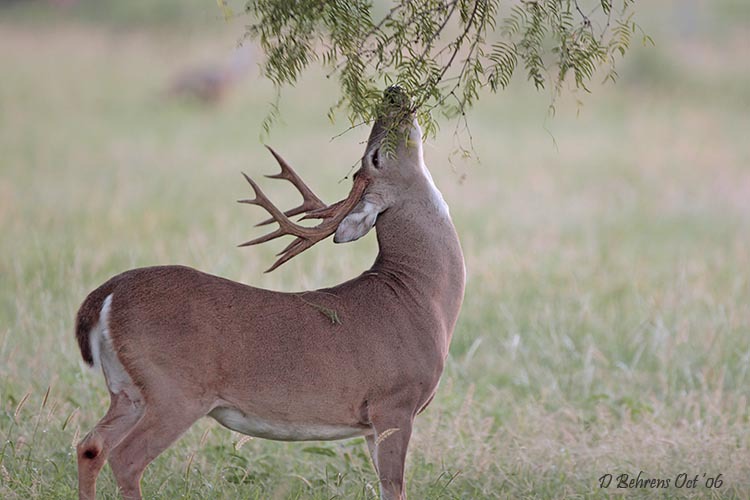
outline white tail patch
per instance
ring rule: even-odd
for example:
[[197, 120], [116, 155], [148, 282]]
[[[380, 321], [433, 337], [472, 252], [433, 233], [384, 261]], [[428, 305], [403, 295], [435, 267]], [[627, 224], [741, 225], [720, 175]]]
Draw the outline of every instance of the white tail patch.
[[105, 298], [99, 316], [99, 320], [89, 333], [89, 340], [93, 361], [93, 368], [98, 370], [101, 366], [101, 337], [106, 334], [108, 337], [108, 322], [109, 312], [111, 308], [112, 293]]
[[103, 372], [106, 383], [111, 392], [118, 393], [127, 388], [133, 387], [132, 380], [117, 356], [110, 336], [109, 325], [109, 317], [112, 304], [112, 293], [106, 297], [101, 309], [98, 324], [90, 331], [89, 338], [92, 355], [94, 362], [94, 368], [101, 368]]

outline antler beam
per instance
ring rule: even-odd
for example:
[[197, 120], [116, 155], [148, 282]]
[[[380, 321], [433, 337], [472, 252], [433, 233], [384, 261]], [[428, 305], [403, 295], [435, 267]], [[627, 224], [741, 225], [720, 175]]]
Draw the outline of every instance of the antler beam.
[[[274, 231], [239, 245], [241, 247], [259, 244], [287, 235], [297, 237], [283, 250], [276, 255], [280, 258], [265, 272], [270, 272], [286, 262], [334, 233], [339, 224], [361, 199], [370, 180], [367, 176], [360, 172], [355, 174], [352, 188], [347, 198], [331, 205], [327, 205], [317, 197], [285, 160], [271, 148], [266, 146], [282, 168], [279, 174], [265, 176], [269, 178], [287, 180], [294, 185], [303, 197], [303, 203], [297, 207], [283, 212], [275, 206], [252, 179], [243, 172], [243, 175], [253, 189], [255, 197], [251, 199], [238, 200], [238, 202], [260, 206], [269, 213], [272, 217], [256, 225], [260, 226], [275, 222], [280, 226]], [[313, 227], [302, 226], [291, 221], [289, 217], [305, 213], [303, 219], [324, 219], [321, 223]]]

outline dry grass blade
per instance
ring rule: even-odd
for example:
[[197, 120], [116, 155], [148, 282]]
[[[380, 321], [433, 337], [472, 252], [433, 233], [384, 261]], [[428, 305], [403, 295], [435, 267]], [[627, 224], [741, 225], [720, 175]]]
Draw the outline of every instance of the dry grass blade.
[[44, 409], [46, 406], [51, 389], [51, 385], [50, 387], [49, 385], [44, 395], [43, 400], [41, 405], [41, 409]]
[[200, 448], [204, 446], [208, 438], [208, 437], [210, 430], [211, 429], [206, 429], [200, 438], [198, 447]]
[[77, 426], [71, 441], [72, 448], [76, 448], [78, 444], [80, 436], [80, 426]]
[[385, 440], [395, 433], [400, 431], [400, 428], [389, 428], [381, 433], [377, 438], [375, 442], [376, 445], [378, 445]]
[[30, 396], [31, 392], [27, 392], [22, 398], [19, 402], [13, 414], [14, 420], [18, 420], [18, 417], [23, 407], [27, 401]]
[[80, 409], [76, 408], [68, 415], [68, 416], [65, 420], [61, 428], [61, 430], [65, 430], [66, 428], [69, 424], [77, 415]]
[[234, 446], [235, 450], [238, 450], [242, 448], [242, 446], [253, 439], [253, 436], [243, 435], [239, 439]]

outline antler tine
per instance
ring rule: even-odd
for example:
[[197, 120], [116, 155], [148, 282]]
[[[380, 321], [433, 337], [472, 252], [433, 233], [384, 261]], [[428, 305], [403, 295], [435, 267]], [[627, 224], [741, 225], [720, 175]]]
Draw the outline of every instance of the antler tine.
[[[255, 197], [251, 199], [238, 200], [239, 202], [256, 205], [263, 208], [271, 215], [272, 221], [280, 224], [277, 229], [269, 233], [239, 245], [241, 247], [259, 244], [282, 236], [289, 235], [297, 237], [286, 248], [277, 254], [278, 260], [265, 272], [270, 272], [300, 253], [326, 238], [335, 232], [339, 224], [362, 198], [365, 190], [370, 181], [369, 177], [365, 175], [355, 175], [352, 188], [347, 198], [329, 206], [325, 206], [317, 197], [313, 198], [307, 197], [307, 201], [315, 204], [315, 208], [311, 210], [305, 209], [310, 213], [304, 218], [320, 218], [325, 219], [315, 227], [302, 226], [293, 222], [269, 200], [260, 188], [250, 177], [243, 173], [245, 178], [254, 190]], [[282, 173], [276, 176], [286, 179], [291, 174], [297, 175], [286, 165], [282, 164]]]
[[[298, 220], [317, 219], [326, 219], [335, 217], [343, 205], [349, 201], [349, 198], [348, 198], [327, 206], [325, 206], [311, 210]], [[355, 172], [353, 180], [356, 185], [359, 172]], [[348, 209], [351, 210], [352, 206]]]
[[342, 200], [329, 206], [327, 206], [310, 211], [298, 220], [319, 219], [325, 219], [330, 218], [335, 216], [340, 207], [347, 200]]
[[255, 198], [238, 200], [239, 203], [244, 203], [259, 206], [265, 209], [272, 217], [272, 221], [279, 223], [279, 228], [272, 232], [260, 237], [244, 243], [238, 246], [248, 246], [266, 242], [285, 235], [291, 235], [304, 238], [310, 236], [310, 229], [293, 223], [283, 212], [277, 208], [263, 192], [257, 184], [247, 174], [241, 173], [254, 190]]
[[271, 267], [266, 270], [265, 273], [269, 273], [295, 256], [313, 246], [318, 241], [297, 238], [289, 244], [286, 248], [277, 254], [278, 258]]
[[[299, 191], [303, 198], [303, 202], [298, 206], [282, 213], [288, 217], [294, 216], [309, 211], [325, 208], [326, 204], [311, 190], [289, 164], [270, 146], [266, 145], [266, 147], [271, 153], [281, 167], [281, 173], [264, 176], [273, 179], [281, 179], [289, 181]], [[269, 218], [255, 225], [261, 226], [270, 224], [274, 222], [274, 218]]]
[[280, 229], [276, 229], [276, 230], [272, 232], [262, 236], [248, 241], [238, 245], [238, 247], [245, 247], [254, 245], [270, 241], [279, 237], [288, 235]]
[[318, 232], [312, 238], [298, 237], [277, 255], [280, 256], [277, 260], [266, 272], [270, 272], [297, 255], [303, 252], [317, 243], [334, 233], [339, 224], [361, 199], [370, 180], [364, 176], [355, 176], [353, 186], [347, 198], [329, 206], [318, 209], [302, 218], [322, 218], [326, 219], [313, 229]]

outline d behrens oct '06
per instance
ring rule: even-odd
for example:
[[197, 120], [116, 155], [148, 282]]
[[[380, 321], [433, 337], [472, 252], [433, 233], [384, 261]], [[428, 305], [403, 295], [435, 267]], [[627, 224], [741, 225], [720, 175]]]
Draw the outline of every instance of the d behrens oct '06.
[[[240, 201], [264, 207], [279, 228], [244, 245], [254, 245], [288, 234], [295, 237], [270, 270], [333, 234], [335, 243], [354, 241], [376, 227], [379, 252], [373, 266], [357, 277], [331, 288], [289, 294], [256, 288], [178, 265], [135, 269], [119, 274], [91, 292], [78, 310], [75, 332], [84, 362], [102, 369], [112, 402], [106, 414], [77, 446], [79, 498], [94, 499], [98, 472], [108, 460], [123, 498], [141, 499], [140, 480], [145, 467], [201, 417], [210, 416], [228, 428], [250, 436], [285, 441], [332, 440], [364, 436], [378, 475], [382, 499], [404, 499], [404, 462], [415, 416], [425, 409], [435, 394], [464, 295], [465, 267], [459, 240], [447, 206], [424, 163], [421, 131], [412, 111], [383, 113], [374, 124], [349, 197], [327, 207], [273, 149], [282, 172], [271, 177], [291, 181], [305, 200], [300, 206], [282, 213], [248, 177], [256, 197]], [[387, 155], [382, 148], [390, 126], [404, 134]], [[323, 220], [315, 228], [299, 225], [288, 218], [298, 214]], [[403, 98], [402, 91], [390, 88], [383, 99]]]

